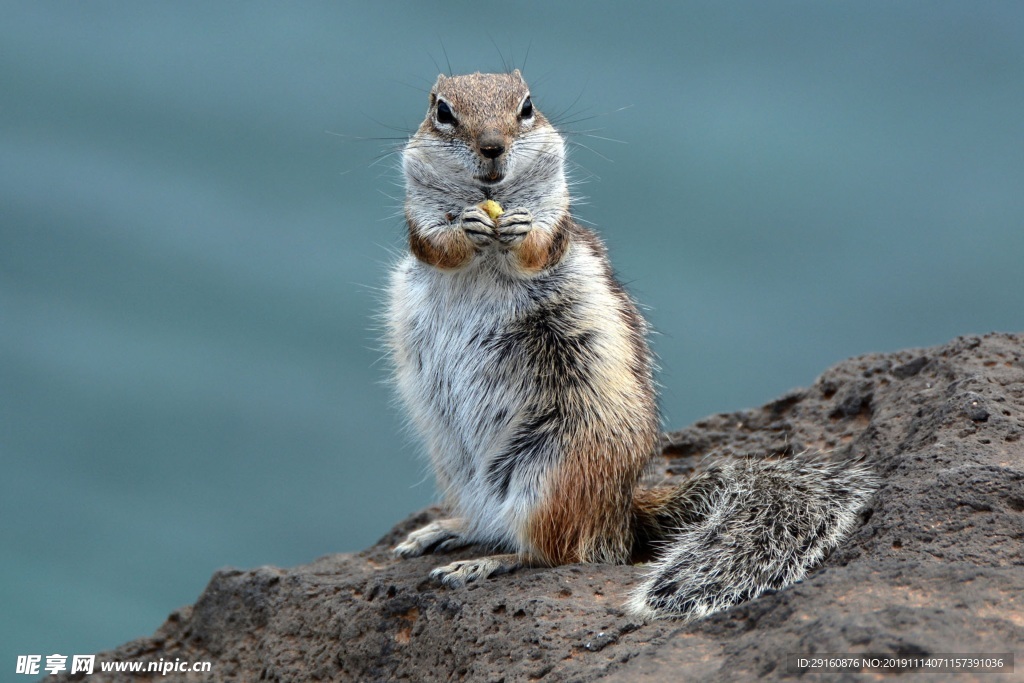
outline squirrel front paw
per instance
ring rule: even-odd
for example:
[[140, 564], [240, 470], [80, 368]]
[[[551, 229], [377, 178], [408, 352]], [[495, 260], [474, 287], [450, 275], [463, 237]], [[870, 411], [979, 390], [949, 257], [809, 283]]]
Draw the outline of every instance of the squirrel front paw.
[[492, 243], [497, 237], [495, 221], [491, 217], [484, 209], [478, 206], [465, 207], [459, 218], [459, 224], [464, 232], [474, 244], [481, 247]]
[[497, 231], [497, 238], [504, 246], [515, 246], [522, 242], [533, 228], [534, 219], [531, 211], [526, 208], [516, 208], [504, 212], [498, 219]]
[[463, 535], [461, 521], [452, 519], [446, 519], [433, 522], [410, 533], [406, 539], [395, 547], [394, 553], [401, 557], [415, 557], [430, 552], [442, 552], [455, 549], [469, 544]]

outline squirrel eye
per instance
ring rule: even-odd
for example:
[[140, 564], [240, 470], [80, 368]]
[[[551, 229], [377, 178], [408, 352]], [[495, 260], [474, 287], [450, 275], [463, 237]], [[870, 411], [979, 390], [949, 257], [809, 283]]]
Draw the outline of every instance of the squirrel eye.
[[520, 116], [521, 119], [528, 119], [533, 116], [534, 112], [532, 101], [530, 96], [527, 96], [521, 105]]
[[437, 103], [436, 112], [436, 119], [439, 124], [456, 125], [457, 121], [448, 103], [439, 99]]

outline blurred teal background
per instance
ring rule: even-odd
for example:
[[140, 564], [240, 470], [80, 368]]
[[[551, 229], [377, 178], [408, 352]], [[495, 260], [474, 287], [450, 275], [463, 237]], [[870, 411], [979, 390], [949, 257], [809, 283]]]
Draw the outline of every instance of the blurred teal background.
[[942, 343], [959, 334], [1024, 330], [1024, 4], [1016, 2], [858, 2], [506, 3], [5, 2], [0, 7], [0, 589], [0, 671], [14, 666], [15, 654], [92, 653], [154, 631], [171, 610], [193, 601], [218, 566], [295, 565], [325, 554], [363, 548], [433, 497], [433, 484], [390, 399], [374, 321], [388, 267], [403, 246], [397, 156], [387, 156], [420, 121], [437, 70], [497, 70], [522, 63], [538, 106], [571, 132], [580, 215], [605, 236], [618, 272], [648, 309], [661, 359], [665, 425], [676, 429], [708, 413], [760, 405], [849, 355]]

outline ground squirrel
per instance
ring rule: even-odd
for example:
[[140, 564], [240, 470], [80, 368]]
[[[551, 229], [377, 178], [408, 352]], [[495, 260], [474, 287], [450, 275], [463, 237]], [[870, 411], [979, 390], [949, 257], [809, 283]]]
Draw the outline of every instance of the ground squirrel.
[[679, 488], [640, 488], [640, 478], [657, 450], [659, 422], [646, 324], [632, 299], [613, 276], [604, 244], [571, 216], [563, 137], [533, 104], [529, 88], [519, 72], [440, 77], [430, 92], [428, 113], [403, 151], [409, 251], [392, 274], [387, 313], [388, 340], [398, 391], [426, 446], [452, 516], [411, 533], [394, 551], [406, 557], [478, 543], [508, 553], [438, 567], [431, 576], [454, 587], [522, 566], [548, 566], [582, 562], [629, 563], [659, 548], [661, 555], [630, 601], [631, 611], [643, 616], [699, 617], [801, 579], [853, 526], [875, 483], [863, 467], [799, 458], [756, 460], [712, 466]]

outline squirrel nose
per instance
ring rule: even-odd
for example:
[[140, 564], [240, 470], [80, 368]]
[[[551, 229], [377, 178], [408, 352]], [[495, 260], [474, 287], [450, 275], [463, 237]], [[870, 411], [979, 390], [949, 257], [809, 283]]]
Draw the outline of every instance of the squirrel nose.
[[487, 131], [478, 139], [478, 147], [482, 155], [486, 158], [492, 160], [497, 158], [505, 152], [505, 142], [502, 136], [496, 131]]
[[495, 159], [503, 154], [505, 150], [504, 145], [498, 142], [480, 145], [480, 151], [482, 155], [488, 159]]

